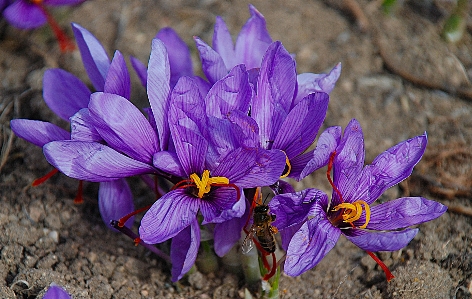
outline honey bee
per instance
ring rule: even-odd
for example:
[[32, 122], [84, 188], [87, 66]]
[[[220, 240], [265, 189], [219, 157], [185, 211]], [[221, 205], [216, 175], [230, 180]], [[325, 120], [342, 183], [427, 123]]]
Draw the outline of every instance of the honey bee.
[[254, 246], [253, 238], [257, 236], [257, 241], [262, 249], [265, 251], [265, 255], [267, 255], [275, 252], [276, 248], [276, 242], [274, 234], [278, 232], [277, 228], [270, 224], [275, 221], [277, 215], [269, 214], [269, 207], [266, 205], [259, 205], [254, 208], [253, 219], [253, 223], [251, 227], [247, 233], [247, 235], [242, 245], [242, 250], [243, 254], [247, 254]]

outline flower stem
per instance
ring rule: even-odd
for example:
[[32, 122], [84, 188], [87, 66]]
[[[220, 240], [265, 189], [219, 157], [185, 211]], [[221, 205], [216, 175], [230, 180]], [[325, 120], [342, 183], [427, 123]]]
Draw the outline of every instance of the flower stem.
[[241, 259], [242, 263], [243, 271], [245, 278], [246, 284], [251, 287], [259, 283], [261, 279], [260, 266], [259, 268], [258, 252], [254, 248], [244, 255], [243, 253]]

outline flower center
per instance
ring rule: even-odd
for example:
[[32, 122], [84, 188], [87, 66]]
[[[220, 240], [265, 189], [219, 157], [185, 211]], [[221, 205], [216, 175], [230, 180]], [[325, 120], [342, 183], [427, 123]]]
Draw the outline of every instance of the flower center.
[[[336, 212], [343, 208], [342, 217], [344, 223], [350, 223], [354, 228], [353, 222], [358, 220], [361, 216], [364, 209], [365, 211], [365, 223], [358, 228], [366, 228], [370, 220], [370, 207], [364, 200], [358, 200], [352, 203], [348, 203], [344, 202], [334, 207], [332, 211]], [[363, 204], [363, 209], [362, 207]]]
[[203, 175], [202, 173], [201, 179], [196, 173], [190, 174], [190, 178], [198, 189], [198, 197], [201, 198], [206, 194], [210, 192], [212, 184], [213, 185], [219, 185], [217, 186], [225, 185], [229, 185], [229, 179], [225, 177], [210, 177], [210, 173], [209, 170], [204, 170]]

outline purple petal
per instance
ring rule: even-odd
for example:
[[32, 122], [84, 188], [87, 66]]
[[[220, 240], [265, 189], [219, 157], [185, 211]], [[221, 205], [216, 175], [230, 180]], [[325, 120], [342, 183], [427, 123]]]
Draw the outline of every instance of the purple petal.
[[226, 75], [228, 71], [223, 60], [219, 54], [208, 45], [199, 38], [198, 37], [194, 37], [197, 49], [199, 52], [202, 65], [202, 69], [206, 77], [212, 85], [213, 84]]
[[170, 64], [165, 46], [162, 41], [153, 38], [152, 45], [151, 54], [148, 66], [147, 83], [147, 91], [150, 103], [158, 130], [160, 145], [160, 150], [167, 150], [170, 135], [167, 117], [169, 109], [169, 100], [170, 88], [169, 84], [170, 80]]
[[345, 235], [350, 241], [363, 250], [376, 252], [377, 251], [392, 251], [399, 250], [407, 246], [410, 241], [415, 237], [419, 230], [420, 229], [407, 229], [402, 231], [384, 232], [371, 232], [357, 229], [353, 230], [346, 231]]
[[[221, 223], [216, 223], [214, 231], [214, 249], [216, 254], [220, 257], [222, 257], [228, 253], [232, 248], [238, 242], [241, 237], [241, 232], [243, 228], [248, 217], [248, 212], [241, 217], [236, 217], [229, 220]], [[246, 210], [249, 211], [249, 209]]]
[[78, 111], [83, 108], [87, 107], [89, 102], [91, 93], [87, 86], [78, 78], [72, 74], [61, 69], [49, 69], [44, 73], [43, 82], [43, 97], [48, 107], [60, 117], [66, 121]]
[[70, 132], [71, 140], [79, 141], [102, 142], [103, 139], [92, 124], [92, 120], [90, 116], [88, 108], [84, 108], [80, 110], [70, 118], [71, 134]]
[[288, 193], [295, 193], [295, 190], [291, 184], [287, 182], [282, 180], [278, 180], [277, 182], [270, 186], [269, 187], [271, 188], [275, 195], [283, 194]]
[[202, 224], [215, 223], [220, 223], [226, 221], [235, 217], [241, 217], [245, 210], [244, 198], [240, 199], [237, 198], [237, 193], [234, 188], [226, 187], [219, 187], [221, 188], [212, 189], [210, 193], [204, 198], [202, 198], [200, 206], [200, 211], [204, 219], [203, 220]]
[[172, 282], [175, 282], [181, 279], [192, 267], [195, 263], [200, 243], [200, 228], [197, 220], [195, 219], [189, 226], [184, 229], [173, 238], [172, 240], [170, 252], [171, 252], [172, 270]]
[[81, 141], [54, 141], [46, 144], [43, 148], [44, 154], [49, 163], [66, 175], [76, 179], [95, 182], [102, 182], [114, 180], [121, 178], [148, 173], [155, 173], [154, 168], [144, 163], [137, 161], [117, 152], [109, 147], [99, 143], [93, 142], [82, 142]]
[[108, 71], [105, 81], [104, 88], [104, 92], [109, 93], [116, 94], [121, 96], [129, 100], [130, 96], [131, 89], [130, 76], [124, 58], [120, 52], [116, 51]]
[[42, 147], [47, 143], [52, 141], [65, 140], [70, 139], [70, 133], [63, 129], [51, 123], [41, 121], [25, 119], [15, 119], [10, 121], [10, 126], [12, 130], [18, 137], [22, 138], [31, 143], [37, 146]]
[[327, 220], [319, 217], [315, 217], [305, 222], [297, 233], [292, 238], [288, 247], [284, 268], [284, 272], [290, 276], [297, 276], [316, 266], [321, 260], [335, 245], [341, 233], [340, 229], [336, 228]]
[[[133, 196], [130, 187], [124, 178], [107, 182], [101, 182], [99, 187], [98, 200], [99, 208], [102, 219], [108, 227], [114, 230], [110, 225], [110, 220], [117, 220], [131, 213], [135, 210], [133, 200]], [[134, 222], [134, 215], [124, 224], [129, 228], [131, 228]]]
[[292, 169], [288, 177], [295, 178], [298, 182], [316, 170], [327, 165], [331, 154], [337, 147], [341, 138], [341, 127], [329, 127], [320, 135], [315, 149], [302, 155], [296, 157], [291, 160], [291, 165]]
[[285, 49], [280, 42], [275, 42], [269, 47], [262, 63], [257, 85], [257, 94], [255, 95], [251, 109], [251, 115], [259, 125], [261, 145], [264, 148], [271, 149], [275, 138], [282, 124], [289, 112], [295, 92], [296, 84], [296, 75], [295, 62], [291, 56]]
[[221, 57], [224, 62], [226, 69], [228, 70], [237, 65], [236, 61], [238, 60], [236, 56], [232, 38], [230, 33], [224, 21], [221, 17], [217, 16], [215, 24], [212, 44], [213, 48]]
[[[316, 189], [306, 189], [295, 193], [281, 194], [276, 196], [270, 201], [268, 205], [273, 213], [277, 215], [276, 219], [273, 223], [279, 230], [283, 230], [292, 226], [302, 223], [307, 220], [308, 217], [312, 208], [314, 208], [321, 211], [321, 207], [319, 204], [320, 200], [328, 201], [327, 195], [323, 191]], [[318, 206], [314, 207], [315, 203]]]
[[186, 44], [171, 27], [167, 27], [160, 30], [156, 36], [156, 38], [160, 39], [164, 44], [167, 50], [170, 67], [171, 74], [170, 81], [170, 86], [173, 87], [175, 86], [179, 78], [183, 76], [193, 76], [193, 70], [190, 52], [189, 48]]
[[314, 141], [321, 125], [325, 118], [328, 106], [329, 96], [325, 93], [313, 93], [304, 98], [299, 104], [292, 109], [285, 120], [277, 133], [276, 137], [273, 144], [273, 148], [282, 149], [290, 160], [305, 151]]
[[169, 239], [175, 236], [192, 223], [196, 219], [196, 215], [199, 209], [200, 200], [198, 200], [191, 196], [187, 195], [185, 189], [176, 189], [166, 194], [154, 203], [142, 218], [139, 230], [140, 237], [145, 243], [152, 244], [160, 243]]
[[[442, 215], [447, 209], [447, 207], [438, 202], [425, 199], [421, 197], [407, 197], [405, 198], [400, 198], [371, 207], [371, 216], [370, 221], [367, 226], [367, 229], [378, 230], [395, 230], [418, 224], [435, 219]], [[361, 225], [366, 222], [364, 216], [353, 224], [357, 225]]]
[[193, 76], [194, 83], [196, 84], [202, 97], [205, 97], [208, 93], [210, 89], [212, 86], [209, 82], [200, 77], [196, 76]]
[[[333, 181], [343, 196], [344, 201], [349, 202], [360, 199], [356, 197], [359, 187], [358, 182], [363, 182], [360, 178], [364, 163], [365, 154], [364, 147], [364, 140], [361, 125], [353, 118], [346, 128], [340, 144], [336, 150], [336, 155], [334, 161]], [[338, 205], [341, 201], [338, 197], [337, 193], [333, 193], [333, 201], [332, 206]]]
[[235, 149], [240, 147], [244, 141], [244, 134], [239, 126], [227, 120], [214, 117], [208, 117], [208, 131], [212, 133], [209, 140], [209, 148], [206, 157], [206, 167], [212, 169], [216, 168], [223, 158]]
[[402, 181], [410, 176], [414, 167], [420, 160], [426, 148], [427, 142], [427, 136], [424, 134], [404, 141], [392, 147], [375, 158], [371, 165], [366, 166], [366, 171], [370, 172], [371, 181], [368, 196], [366, 201], [369, 205], [376, 200], [384, 191]]
[[295, 105], [305, 97], [309, 94], [315, 92], [324, 92], [329, 94], [334, 88], [335, 84], [339, 78], [341, 73], [341, 63], [338, 63], [330, 72], [329, 74], [322, 74], [304, 73], [297, 76], [298, 88], [297, 95], [295, 101]]
[[145, 163], [152, 164], [152, 157], [159, 149], [157, 136], [149, 122], [139, 110], [129, 100], [117, 95], [97, 92], [92, 95], [89, 105], [89, 111], [95, 127], [102, 137], [111, 147], [124, 153], [135, 159]]
[[244, 65], [239, 65], [234, 68], [223, 78], [215, 83], [208, 93], [205, 99], [207, 115], [221, 118], [233, 110], [239, 110], [247, 114], [249, 110], [249, 107], [252, 96], [252, 89], [249, 83], [247, 73]]
[[206, 133], [203, 129], [209, 127], [206, 123], [206, 117], [203, 99], [200, 94], [193, 80], [187, 77], [182, 77], [174, 89], [171, 96], [172, 102], [169, 113], [169, 124], [176, 151], [182, 166], [188, 176], [193, 173], [199, 174], [203, 171], [208, 144], [207, 140], [202, 134]]
[[153, 165], [164, 172], [178, 177], [185, 177], [186, 175], [181, 165], [176, 153], [165, 151], [161, 151], [154, 154], [153, 159]]
[[103, 91], [109, 67], [110, 67], [110, 60], [105, 50], [99, 41], [87, 30], [76, 23], [72, 23], [72, 27], [78, 47], [80, 51], [85, 69], [96, 91]]
[[301, 223], [293, 225], [282, 230], [279, 230], [281, 241], [281, 246], [283, 250], [287, 251], [289, 245], [291, 240], [297, 231], [300, 230], [300, 229], [304, 223], [305, 222], [301, 222]]
[[251, 188], [259, 186], [267, 186], [276, 182], [282, 173], [285, 166], [285, 156], [281, 151], [277, 150], [268, 151], [258, 148], [239, 148], [232, 152], [224, 158], [219, 165], [212, 173], [213, 176], [223, 176], [228, 178], [230, 182], [242, 188]]
[[131, 64], [135, 71], [142, 85], [146, 88], [147, 86], [147, 67], [138, 59], [132, 56], [130, 56], [130, 60]]
[[3, 15], [8, 22], [14, 26], [23, 29], [37, 28], [43, 25], [47, 22], [47, 18], [45, 14], [38, 5], [35, 5], [25, 0], [17, 0], [5, 8]]
[[251, 117], [247, 115], [247, 113], [237, 110], [233, 110], [226, 115], [226, 118], [231, 122], [240, 127], [244, 135], [243, 142], [246, 147], [259, 147], [259, 128], [257, 122]]
[[69, 295], [62, 287], [54, 285], [51, 285], [48, 290], [44, 295], [43, 299], [71, 299], [71, 297]]
[[[262, 14], [253, 6], [249, 5], [251, 16], [243, 27], [237, 39], [235, 49], [236, 56], [238, 60], [237, 63], [244, 63], [248, 69], [257, 68], [261, 66], [262, 57], [272, 42], [272, 40], [267, 30], [265, 20]], [[229, 65], [228, 67], [233, 67], [233, 65]]]

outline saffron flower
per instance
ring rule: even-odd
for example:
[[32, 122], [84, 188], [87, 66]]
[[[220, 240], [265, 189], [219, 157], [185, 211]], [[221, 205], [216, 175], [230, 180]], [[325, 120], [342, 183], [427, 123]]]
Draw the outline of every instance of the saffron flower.
[[293, 238], [285, 241], [287, 253], [284, 269], [289, 276], [297, 276], [317, 265], [321, 260], [335, 245], [341, 233], [358, 247], [368, 252], [398, 250], [406, 246], [418, 232], [418, 228], [407, 227], [432, 220], [443, 214], [447, 209], [443, 204], [420, 197], [404, 197], [376, 205], [372, 205], [382, 194], [387, 189], [407, 178], [424, 153], [427, 141], [426, 134], [415, 137], [397, 144], [378, 156], [371, 164], [364, 167], [364, 140], [361, 127], [357, 120], [352, 120], [346, 128], [343, 136], [331, 157], [333, 176], [333, 194], [331, 200], [321, 190], [309, 189], [297, 193], [277, 195], [269, 204], [271, 211], [277, 215], [277, 220], [272, 224], [280, 230], [292, 231]]
[[[195, 37], [195, 42], [200, 55], [203, 71], [210, 84], [213, 84], [224, 76], [235, 66], [241, 64], [245, 65], [252, 78], [256, 78], [264, 56], [267, 50], [273, 41], [267, 29], [265, 18], [253, 5], [249, 5], [249, 10], [251, 15], [241, 30], [234, 45], [231, 35], [224, 20], [218, 16], [215, 23], [212, 44], [212, 48], [199, 38]], [[304, 73], [297, 76], [298, 88], [294, 104], [296, 104], [307, 95], [314, 92], [324, 92], [329, 94], [332, 90], [341, 73], [341, 64], [339, 63], [327, 74]]]
[[[286, 169], [282, 177], [289, 177], [300, 180], [305, 176], [328, 163], [329, 153], [335, 149], [335, 143], [324, 136], [330, 133], [322, 134], [317, 149], [304, 153], [314, 141], [325, 118], [329, 101], [329, 95], [321, 91], [317, 91], [307, 94], [304, 98], [297, 102], [297, 79], [295, 61], [279, 41], [271, 44], [264, 55], [261, 67], [255, 82], [255, 89], [250, 106], [250, 117], [247, 111], [229, 111], [225, 115], [229, 120], [241, 126], [248, 136], [248, 140], [253, 140], [253, 145], [266, 149], [280, 149], [286, 154]], [[279, 180], [276, 193], [295, 192], [289, 185]]]
[[[242, 189], [268, 185], [275, 182], [283, 171], [285, 160], [283, 153], [277, 150], [270, 151], [257, 148], [244, 147], [244, 140], [240, 137], [239, 128], [228, 121], [207, 116], [205, 101], [192, 78], [182, 77], [172, 91], [168, 119], [171, 133], [176, 152], [159, 152], [154, 155], [154, 165], [162, 171], [170, 173], [183, 179], [172, 190], [156, 201], [143, 217], [139, 231], [141, 240], [149, 244], [159, 243], [174, 237], [171, 250], [172, 268], [172, 280], [177, 281], [188, 271], [195, 261], [200, 242], [199, 233], [199, 224], [197, 215], [201, 215], [201, 225], [212, 223], [221, 223], [243, 215], [246, 207]], [[206, 98], [225, 98], [225, 91], [216, 87], [210, 90]], [[169, 162], [172, 156], [177, 158]]]

